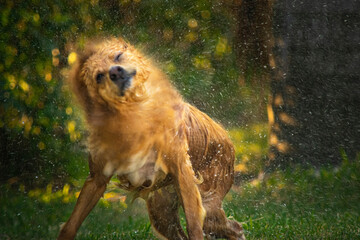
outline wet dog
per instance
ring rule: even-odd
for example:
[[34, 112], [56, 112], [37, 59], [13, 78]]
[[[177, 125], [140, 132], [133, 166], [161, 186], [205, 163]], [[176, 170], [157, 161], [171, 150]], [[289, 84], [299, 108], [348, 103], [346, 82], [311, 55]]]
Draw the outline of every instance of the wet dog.
[[[88, 141], [90, 174], [82, 189], [72, 214], [61, 230], [58, 239], [73, 239], [81, 224], [103, 194], [111, 177], [116, 174], [120, 181], [120, 187], [133, 192], [146, 200], [150, 220], [153, 228], [160, 237], [171, 239], [201, 239], [205, 236], [211, 238], [244, 239], [241, 225], [236, 221], [227, 219], [222, 208], [222, 200], [231, 187], [234, 173], [234, 148], [225, 130], [197, 108], [185, 102], [179, 94], [169, 82], [164, 74], [132, 46], [121, 39], [112, 39], [89, 44], [79, 56], [70, 78], [73, 90], [85, 112], [89, 134]], [[187, 226], [187, 236], [180, 225], [178, 212], [180, 205], [184, 210]]]

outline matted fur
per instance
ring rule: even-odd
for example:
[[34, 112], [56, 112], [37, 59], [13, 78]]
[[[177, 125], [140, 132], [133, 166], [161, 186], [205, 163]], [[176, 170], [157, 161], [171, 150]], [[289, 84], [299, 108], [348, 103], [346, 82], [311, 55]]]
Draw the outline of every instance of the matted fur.
[[[121, 39], [112, 39], [99, 42], [89, 43], [79, 57], [70, 77], [72, 87], [74, 92], [85, 111], [89, 134], [88, 140], [90, 175], [83, 187], [73, 212], [61, 231], [58, 239], [73, 239], [82, 222], [104, 193], [107, 183], [115, 173], [120, 181], [120, 187], [133, 192], [146, 200], [152, 226], [159, 236], [169, 239], [203, 239], [204, 234], [209, 238], [215, 237], [233, 239], [244, 239], [241, 226], [238, 222], [227, 219], [222, 208], [222, 201], [233, 182], [234, 148], [224, 129], [199, 110], [185, 102], [176, 90], [171, 86], [166, 76], [132, 46]], [[111, 69], [115, 67], [125, 73], [132, 73], [131, 77], [111, 80]], [[181, 205], [184, 209], [187, 225], [187, 236], [180, 225], [178, 210]]]

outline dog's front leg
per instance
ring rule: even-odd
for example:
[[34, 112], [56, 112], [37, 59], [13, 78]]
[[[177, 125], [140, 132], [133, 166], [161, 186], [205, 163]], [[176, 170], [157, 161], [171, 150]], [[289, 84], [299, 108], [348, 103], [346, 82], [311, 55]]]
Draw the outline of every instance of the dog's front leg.
[[178, 170], [176, 174], [177, 186], [179, 194], [181, 198], [186, 218], [188, 235], [190, 240], [199, 239], [203, 239], [203, 224], [206, 213], [204, 208], [203, 208], [201, 196], [196, 183], [194, 173], [190, 162], [187, 155], [187, 161], [181, 161]]
[[69, 219], [61, 229], [60, 233], [57, 239], [62, 240], [74, 239], [77, 231], [84, 220], [99, 200], [102, 196], [106, 188], [106, 186], [110, 179], [110, 177], [106, 177], [101, 173], [95, 172], [93, 171], [90, 157], [89, 156], [90, 175], [86, 181], [85, 181], [74, 209]]

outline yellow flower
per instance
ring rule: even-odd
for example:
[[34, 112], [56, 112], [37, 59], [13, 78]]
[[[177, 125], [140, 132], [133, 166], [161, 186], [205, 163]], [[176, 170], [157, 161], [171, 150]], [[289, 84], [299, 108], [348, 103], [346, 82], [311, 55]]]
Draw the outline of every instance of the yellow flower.
[[198, 23], [197, 23], [196, 19], [189, 19], [188, 24], [188, 25], [190, 28], [194, 28], [198, 27]]
[[56, 48], [52, 50], [52, 55], [55, 56], [59, 55], [60, 53], [59, 49]]
[[45, 145], [42, 141], [38, 143], [38, 147], [40, 150], [44, 150], [45, 149]]
[[24, 92], [28, 92], [29, 91], [29, 87], [28, 82], [27, 84], [24, 80], [20, 80], [19, 84], [22, 89]]
[[67, 115], [71, 115], [73, 111], [71, 107], [67, 107], [66, 109], [66, 113]]
[[45, 78], [46, 81], [49, 82], [50, 82], [52, 78], [52, 74], [49, 72], [50, 73], [46, 73]]
[[63, 188], [63, 191], [62, 192], [64, 196], [67, 196], [69, 193], [70, 185], [69, 184], [65, 184]]
[[73, 133], [75, 131], [75, 127], [76, 125], [75, 121], [69, 121], [67, 125], [68, 131], [69, 133]]
[[68, 63], [71, 65], [75, 62], [77, 58], [77, 54], [75, 52], [71, 52], [68, 57]]

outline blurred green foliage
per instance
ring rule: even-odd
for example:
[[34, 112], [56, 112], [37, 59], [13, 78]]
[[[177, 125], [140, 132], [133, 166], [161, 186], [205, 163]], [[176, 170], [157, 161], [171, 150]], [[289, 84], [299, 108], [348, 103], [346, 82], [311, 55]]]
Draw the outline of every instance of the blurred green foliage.
[[[42, 183], [52, 178], [56, 181], [70, 175], [76, 175], [81, 167], [74, 159], [79, 157], [80, 151], [76, 150], [70, 140], [70, 136], [66, 123], [73, 122], [75, 118], [69, 109], [69, 95], [63, 85], [61, 71], [65, 65], [64, 57], [60, 51], [66, 43], [66, 37], [58, 31], [66, 27], [65, 17], [59, 18], [60, 14], [49, 6], [50, 2], [30, 1], [9, 1], [2, 3], [1, 12], [0, 61], [1, 80], [0, 93], [0, 104], [1, 170], [1, 180], [7, 180], [11, 182], [22, 181], [28, 184]], [[69, 162], [75, 162], [70, 168]]]
[[187, 100], [228, 126], [237, 126], [249, 92], [245, 86], [240, 88], [232, 41], [236, 25], [229, 9], [223, 5], [224, 1], [216, 0], [148, 1], [134, 0], [48, 1], [33, 0], [29, 1], [12, 0], [1, 2], [0, 37], [0, 139], [1, 166], [0, 181], [21, 182], [28, 185], [48, 183], [50, 179], [60, 182], [69, 176], [74, 178], [80, 175], [85, 175], [87, 170], [80, 159], [86, 159], [82, 146], [83, 134], [81, 112], [72, 101], [65, 81], [69, 66], [74, 57], [71, 53], [93, 36], [122, 36], [155, 60], [168, 75]]
[[268, 149], [268, 124], [264, 123], [259, 124], [253, 124], [249, 126], [242, 128], [233, 128], [229, 130], [229, 134], [234, 144], [235, 148], [236, 158], [235, 167], [235, 171], [241, 174], [242, 177], [251, 178], [257, 175], [263, 171], [266, 165], [266, 160]]

